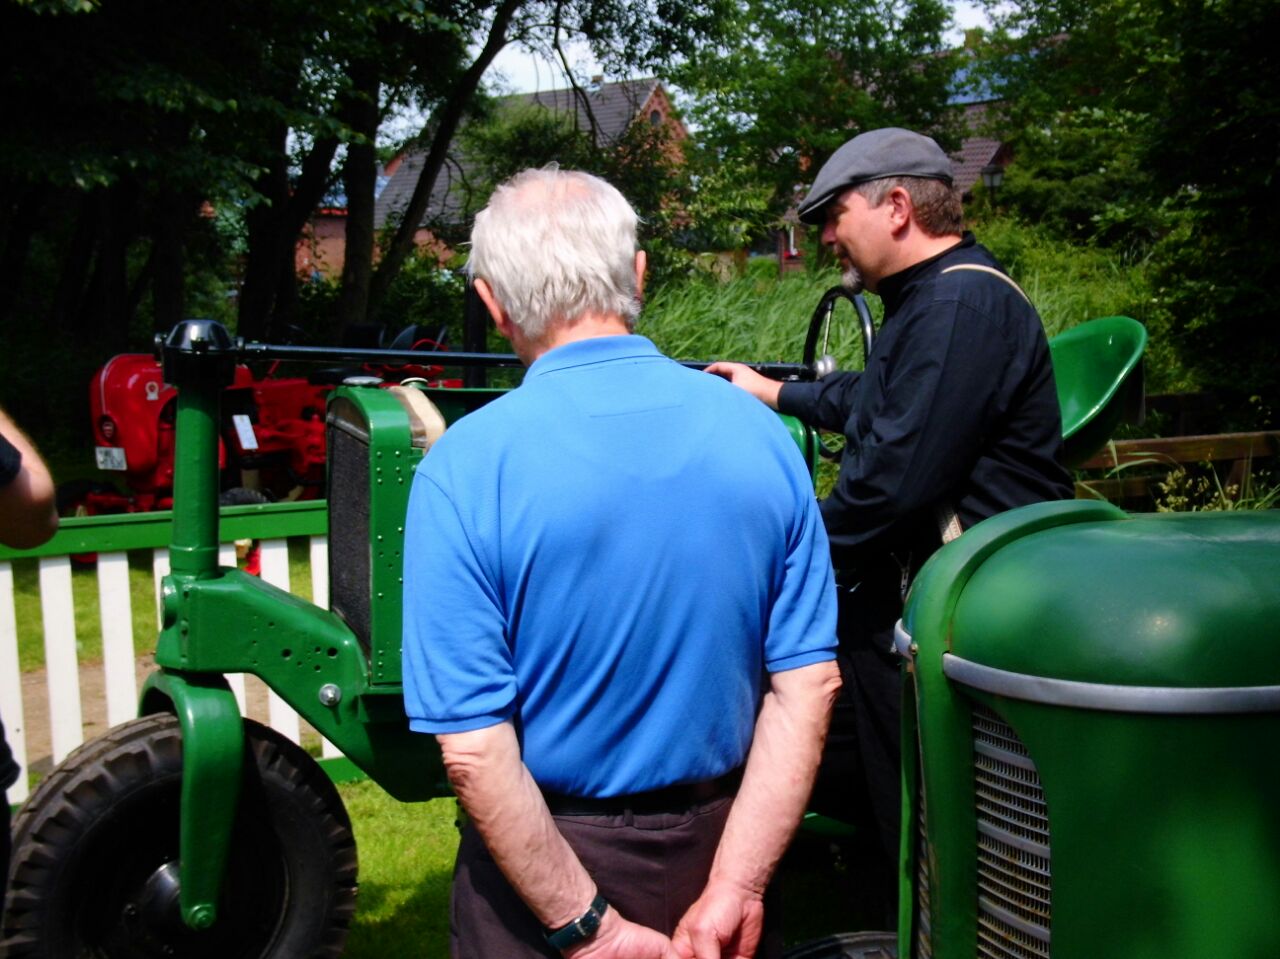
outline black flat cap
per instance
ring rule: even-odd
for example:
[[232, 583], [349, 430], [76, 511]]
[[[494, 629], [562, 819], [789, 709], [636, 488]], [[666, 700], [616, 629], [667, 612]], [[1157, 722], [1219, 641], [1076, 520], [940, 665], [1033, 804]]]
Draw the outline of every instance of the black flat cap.
[[820, 169], [812, 187], [797, 211], [801, 221], [813, 225], [820, 225], [824, 219], [824, 208], [840, 194], [852, 186], [868, 181], [898, 176], [908, 176], [937, 179], [952, 183], [952, 161], [932, 138], [902, 128], [883, 128], [861, 134], [842, 145]]

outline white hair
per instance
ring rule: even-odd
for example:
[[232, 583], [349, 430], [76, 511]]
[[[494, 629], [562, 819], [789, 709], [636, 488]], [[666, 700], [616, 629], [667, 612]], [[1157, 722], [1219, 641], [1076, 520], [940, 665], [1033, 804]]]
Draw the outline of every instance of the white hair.
[[618, 316], [632, 329], [640, 308], [635, 270], [638, 216], [618, 190], [600, 178], [577, 171], [562, 171], [554, 166], [523, 171], [496, 189], [486, 208], [477, 215], [471, 235], [470, 274], [485, 280], [514, 323], [531, 339], [540, 339], [551, 324], [571, 323], [587, 313]]

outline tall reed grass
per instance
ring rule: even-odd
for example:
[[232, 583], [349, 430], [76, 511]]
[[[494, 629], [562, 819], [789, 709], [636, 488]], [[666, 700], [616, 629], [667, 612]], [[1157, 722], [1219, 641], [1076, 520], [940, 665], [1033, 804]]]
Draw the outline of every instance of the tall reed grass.
[[[752, 260], [746, 273], [723, 283], [705, 275], [667, 284], [654, 292], [637, 325], [637, 331], [653, 339], [662, 350], [679, 359], [722, 359], [799, 362], [812, 311], [825, 291], [840, 281], [836, 268], [794, 272], [780, 277], [773, 259]], [[1152, 298], [1144, 263], [1130, 263], [1113, 251], [1072, 245], [1050, 237], [1034, 227], [1001, 218], [981, 225], [980, 240], [992, 250], [1036, 306], [1048, 335], [1053, 336], [1090, 319], [1110, 315], [1127, 315], [1143, 321]], [[851, 306], [841, 299], [837, 305], [831, 350], [842, 369], [859, 369], [863, 366], [859, 328]], [[884, 310], [878, 297], [868, 293], [866, 298], [878, 325]]]
[[[839, 282], [838, 270], [804, 271], [778, 277], [774, 261], [753, 261], [746, 274], [724, 282], [703, 276], [660, 288], [646, 305], [636, 331], [650, 338], [668, 355], [685, 360], [733, 360], [763, 362], [800, 362], [811, 314], [825, 291]], [[842, 300], [837, 305], [830, 352], [847, 368], [862, 368], [861, 336], [851, 304]], [[872, 296], [869, 301], [878, 310], [878, 301]]]

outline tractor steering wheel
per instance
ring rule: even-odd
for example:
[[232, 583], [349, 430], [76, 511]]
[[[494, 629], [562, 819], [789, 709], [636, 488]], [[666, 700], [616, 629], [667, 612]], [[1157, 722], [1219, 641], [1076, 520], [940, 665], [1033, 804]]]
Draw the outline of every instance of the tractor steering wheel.
[[[863, 345], [864, 365], [871, 352], [875, 334], [874, 325], [867, 302], [860, 293], [853, 293], [843, 286], [834, 286], [824, 293], [812, 315], [807, 334], [802, 358], [804, 365], [812, 369], [816, 379], [821, 379], [835, 371], [835, 359], [828, 351], [832, 318], [836, 301], [841, 298], [849, 300], [853, 305], [859, 319]], [[840, 458], [841, 450], [828, 445], [819, 433], [817, 440], [819, 454], [830, 461]], [[820, 334], [822, 338], [822, 355], [817, 354], [818, 341]]]

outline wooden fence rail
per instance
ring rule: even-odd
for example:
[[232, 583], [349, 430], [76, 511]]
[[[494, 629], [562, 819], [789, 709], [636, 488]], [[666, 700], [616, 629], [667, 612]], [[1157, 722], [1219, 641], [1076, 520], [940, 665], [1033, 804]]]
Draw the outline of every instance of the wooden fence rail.
[[[36, 550], [20, 551], [0, 547], [0, 713], [10, 746], [23, 774], [8, 792], [9, 802], [22, 802], [29, 793], [29, 767], [46, 759], [55, 765], [84, 741], [96, 718], [84, 715], [82, 686], [99, 684], [92, 671], [100, 671], [108, 727], [135, 717], [139, 691], [128, 552], [150, 550], [156, 622], [158, 631], [160, 582], [169, 569], [170, 512], [153, 513], [66, 519], [53, 540]], [[224, 507], [220, 527], [220, 563], [236, 566], [235, 540], [259, 539], [262, 578], [271, 584], [290, 592], [289, 537], [306, 537], [312, 601], [328, 606], [327, 510], [324, 501]], [[37, 565], [45, 686], [23, 682], [20, 665], [14, 561], [33, 560]], [[72, 556], [96, 553], [96, 591], [101, 624], [102, 662], [82, 662], [78, 648], [73, 595]], [[303, 725], [295, 711], [254, 677], [231, 673], [227, 677], [243, 714], [267, 723], [295, 742], [303, 741]], [[321, 742], [324, 758], [341, 755], [327, 740]], [[46, 717], [40, 729], [28, 725], [28, 717]], [[48, 744], [38, 750], [43, 755], [32, 755], [32, 743]], [[143, 648], [154, 648], [153, 636], [146, 636]]]
[[1202, 463], [1229, 464], [1222, 486], [1241, 488], [1246, 473], [1255, 463], [1280, 456], [1280, 430], [1122, 440], [1110, 443], [1080, 467], [1087, 471], [1111, 471], [1105, 478], [1088, 480], [1084, 483], [1092, 493], [1122, 504], [1135, 503], [1149, 498], [1153, 477], [1123, 472], [1123, 467], [1150, 464], [1157, 467]]

